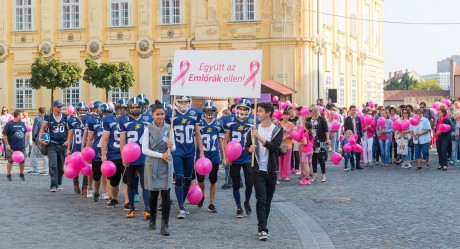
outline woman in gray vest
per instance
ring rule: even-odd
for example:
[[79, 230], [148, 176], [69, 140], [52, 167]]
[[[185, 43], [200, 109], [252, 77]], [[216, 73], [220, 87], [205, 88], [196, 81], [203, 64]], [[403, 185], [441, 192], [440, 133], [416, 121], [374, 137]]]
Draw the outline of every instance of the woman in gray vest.
[[150, 203], [149, 203], [151, 214], [150, 216], [149, 229], [154, 230], [156, 229], [157, 206], [158, 198], [161, 192], [162, 204], [161, 234], [167, 236], [169, 235], [168, 226], [169, 216], [171, 207], [170, 198], [170, 190], [173, 185], [173, 163], [169, 149], [174, 152], [175, 148], [173, 144], [174, 139], [170, 139], [170, 126], [164, 122], [165, 118], [165, 112], [164, 108], [159, 101], [156, 101], [151, 114], [154, 121], [150, 124], [145, 126], [142, 144], [142, 152], [146, 155], [146, 159], [144, 173], [144, 178], [145, 188], [150, 191]]

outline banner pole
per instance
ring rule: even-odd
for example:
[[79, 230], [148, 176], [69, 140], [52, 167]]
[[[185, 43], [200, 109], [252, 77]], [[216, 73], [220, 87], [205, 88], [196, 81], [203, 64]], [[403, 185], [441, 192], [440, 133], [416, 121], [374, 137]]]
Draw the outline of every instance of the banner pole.
[[[255, 111], [254, 120], [254, 126], [257, 130], [257, 121], [256, 123], [257, 117], [257, 98], [255, 98], [254, 101], [254, 107]], [[255, 154], [255, 150], [252, 154], [251, 167], [254, 167]], [[252, 140], [252, 144], [255, 145], [254, 136], [251, 135]]]
[[[171, 141], [172, 142], [174, 138], [173, 135], [173, 129], [174, 123], [173, 125], [176, 110], [175, 106], [176, 100], [176, 95], [174, 95], [173, 98], [172, 107], [171, 122], [170, 128], [169, 141]], [[171, 155], [171, 148], [168, 148], [168, 154]]]

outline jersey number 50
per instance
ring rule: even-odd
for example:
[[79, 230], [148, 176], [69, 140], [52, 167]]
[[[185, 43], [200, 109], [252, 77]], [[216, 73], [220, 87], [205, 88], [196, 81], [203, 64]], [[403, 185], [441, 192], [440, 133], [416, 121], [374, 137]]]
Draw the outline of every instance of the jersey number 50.
[[186, 125], [185, 127], [183, 126], [178, 126], [174, 127], [176, 138], [178, 143], [185, 143], [189, 144], [193, 143], [194, 127], [193, 125]]

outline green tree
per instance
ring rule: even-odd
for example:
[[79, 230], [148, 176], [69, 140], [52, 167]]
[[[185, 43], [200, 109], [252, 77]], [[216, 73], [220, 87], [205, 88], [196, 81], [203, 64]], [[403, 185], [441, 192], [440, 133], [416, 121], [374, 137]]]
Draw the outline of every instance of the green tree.
[[442, 90], [442, 88], [440, 85], [438, 80], [430, 79], [426, 79], [428, 80], [422, 80], [416, 85], [414, 89], [419, 90]]
[[384, 89], [387, 90], [411, 90], [415, 88], [415, 87], [418, 83], [418, 81], [413, 78], [413, 77], [408, 74], [410, 73], [406, 73], [399, 79], [394, 79], [396, 78], [391, 79], [391, 80]]
[[33, 89], [39, 89], [42, 87], [44, 87], [51, 90], [51, 105], [54, 100], [54, 91], [58, 89], [63, 89], [68, 87], [77, 82], [81, 79], [81, 73], [82, 69], [78, 64], [69, 62], [62, 62], [55, 59], [54, 58], [48, 61], [44, 60], [42, 52], [38, 56], [34, 61], [31, 66], [31, 75], [30, 84]]
[[105, 89], [105, 97], [108, 102], [108, 95], [111, 89], [118, 87], [122, 89], [128, 89], [133, 86], [135, 80], [134, 75], [134, 70], [132, 66], [128, 63], [124, 62], [116, 63], [101, 63], [99, 64], [95, 61], [89, 58], [85, 60], [86, 69], [84, 73], [83, 80], [97, 88], [101, 88]]

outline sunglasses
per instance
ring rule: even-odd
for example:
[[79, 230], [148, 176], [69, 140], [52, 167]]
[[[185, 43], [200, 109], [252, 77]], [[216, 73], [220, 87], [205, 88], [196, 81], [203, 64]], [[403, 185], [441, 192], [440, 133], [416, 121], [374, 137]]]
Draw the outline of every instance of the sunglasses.
[[403, 114], [408, 114], [408, 112], [403, 112]]
[[311, 112], [313, 111], [309, 109], [309, 112]]
[[61, 108], [62, 108], [62, 106], [56, 106], [54, 107]]

